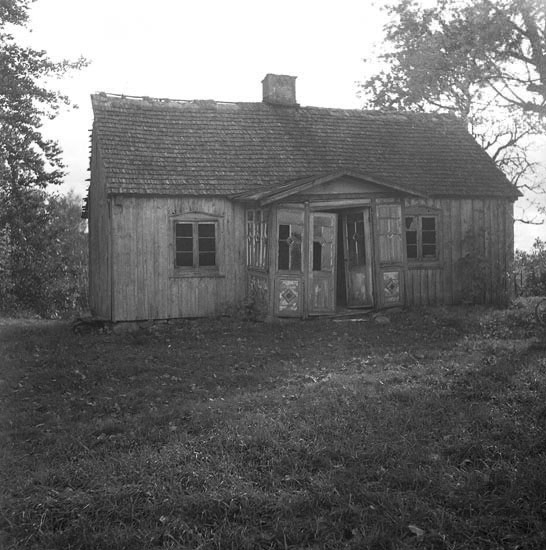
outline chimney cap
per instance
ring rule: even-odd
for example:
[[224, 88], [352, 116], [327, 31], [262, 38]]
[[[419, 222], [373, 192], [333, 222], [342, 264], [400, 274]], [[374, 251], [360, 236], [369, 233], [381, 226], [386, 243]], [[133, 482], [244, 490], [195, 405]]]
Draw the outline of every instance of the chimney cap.
[[275, 79], [293, 79], [293, 80], [297, 79], [297, 76], [294, 76], [283, 74], [267, 73], [262, 81], [262, 83], [268, 79], [272, 78]]

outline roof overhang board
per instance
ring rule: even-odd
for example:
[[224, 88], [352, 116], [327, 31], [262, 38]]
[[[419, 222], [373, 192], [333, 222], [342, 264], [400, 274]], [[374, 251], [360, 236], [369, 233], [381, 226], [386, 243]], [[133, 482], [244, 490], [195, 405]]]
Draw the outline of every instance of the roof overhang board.
[[391, 192], [423, 198], [428, 198], [423, 194], [409, 190], [400, 186], [382, 181], [372, 176], [350, 172], [340, 172], [323, 176], [311, 176], [291, 181], [271, 189], [248, 192], [233, 198], [237, 200], [258, 202], [262, 207], [285, 200], [296, 195], [304, 194], [308, 195], [316, 194], [324, 198], [324, 194], [329, 194], [334, 198], [342, 194], [367, 193], [380, 193]]

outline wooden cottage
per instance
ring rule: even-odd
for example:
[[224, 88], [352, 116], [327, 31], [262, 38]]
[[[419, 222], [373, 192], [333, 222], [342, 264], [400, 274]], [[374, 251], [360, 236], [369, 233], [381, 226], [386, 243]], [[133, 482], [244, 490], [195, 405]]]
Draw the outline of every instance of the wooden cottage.
[[94, 315], [114, 321], [178, 318], [216, 315], [250, 300], [266, 317], [306, 317], [355, 308], [375, 308], [472, 302], [504, 304], [510, 291], [508, 277], [513, 254], [513, 203], [519, 194], [468, 133], [463, 123], [445, 115], [301, 107], [296, 101], [294, 77], [270, 74], [264, 79], [262, 103], [228, 103], [212, 101], [183, 101], [115, 96], [102, 93], [92, 96], [94, 115], [88, 208], [90, 255], [90, 303]]

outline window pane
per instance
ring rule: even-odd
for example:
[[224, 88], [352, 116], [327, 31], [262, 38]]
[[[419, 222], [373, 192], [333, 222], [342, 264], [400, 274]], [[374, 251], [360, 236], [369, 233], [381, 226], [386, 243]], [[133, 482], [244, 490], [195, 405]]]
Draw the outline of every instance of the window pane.
[[286, 224], [280, 224], [279, 227], [279, 232], [278, 236], [279, 240], [285, 240], [289, 237], [290, 233], [290, 225]]
[[436, 219], [433, 217], [423, 217], [422, 220], [422, 227], [423, 231], [428, 230], [435, 230], [436, 226]]
[[357, 251], [356, 249], [357, 263], [359, 265], [365, 265], [366, 261], [365, 247], [364, 228], [364, 220], [359, 220], [356, 224], [356, 241]]
[[192, 237], [193, 233], [193, 228], [191, 223], [177, 223], [176, 226], [176, 237]]
[[199, 223], [198, 226], [198, 235], [201, 239], [201, 237], [205, 237], [214, 238], [215, 236], [215, 224], [213, 223]]
[[215, 239], [213, 238], [201, 238], [200, 236], [199, 241], [199, 251], [202, 252], [210, 252], [210, 251], [214, 252], [215, 250]]
[[278, 249], [278, 270], [289, 270], [289, 257], [290, 253], [288, 243], [284, 240], [279, 240]]
[[297, 231], [302, 229], [300, 225], [279, 224], [278, 229], [279, 238], [278, 241], [278, 269], [282, 270], [301, 271], [302, 241], [301, 232]]
[[406, 241], [408, 245], [412, 245], [417, 244], [417, 232], [415, 231], [406, 231]]
[[278, 229], [278, 270], [290, 270], [290, 247], [287, 241], [290, 235], [290, 225], [286, 224], [279, 224]]
[[199, 255], [199, 266], [215, 266], [215, 252], [200, 252]]
[[320, 242], [314, 241], [313, 244], [313, 256], [312, 267], [313, 271], [321, 271], [322, 267], [322, 246]]
[[301, 234], [294, 231], [291, 235], [292, 242], [290, 246], [290, 270], [295, 271], [301, 271], [301, 255], [302, 257], [301, 247], [302, 241]]
[[436, 256], [436, 245], [434, 244], [424, 244], [423, 247], [423, 258], [435, 258]]
[[423, 244], [435, 244], [436, 242], [436, 235], [435, 231], [423, 231], [422, 236], [422, 240]]
[[293, 271], [301, 271], [301, 247], [300, 247], [295, 246], [291, 248], [290, 253], [290, 263], [291, 261], [290, 270]]
[[[355, 221], [348, 220], [347, 225], [347, 234], [349, 257], [349, 261], [352, 266], [361, 265], [365, 265], [366, 261], [365, 250], [364, 225], [363, 220], [358, 219]], [[360, 214], [358, 217], [362, 217]]]
[[412, 259], [416, 259], [417, 257], [417, 245], [409, 244], [407, 246], [407, 257]]
[[191, 238], [177, 238], [176, 241], [176, 252], [191, 252], [193, 249], [193, 239]]
[[415, 230], [415, 218], [413, 217], [406, 217], [405, 220], [405, 225], [407, 230]]
[[176, 255], [175, 266], [178, 267], [192, 267], [193, 265], [193, 253], [191, 252], [177, 252]]

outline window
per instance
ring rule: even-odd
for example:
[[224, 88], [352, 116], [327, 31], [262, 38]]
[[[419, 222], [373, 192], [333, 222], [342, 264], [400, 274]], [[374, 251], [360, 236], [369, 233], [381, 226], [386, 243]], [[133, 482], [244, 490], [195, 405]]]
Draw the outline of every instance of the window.
[[410, 260], [438, 260], [437, 239], [437, 216], [414, 215], [412, 216], [406, 216], [405, 221], [406, 244], [407, 258]]
[[267, 251], [268, 235], [267, 212], [263, 210], [247, 210], [247, 266], [264, 270], [267, 266]]
[[312, 234], [311, 265], [313, 271], [333, 272], [334, 268], [335, 250], [336, 228], [337, 221], [334, 214], [311, 213]]
[[302, 265], [302, 236], [301, 232], [302, 228], [299, 224], [279, 224], [278, 229], [278, 270], [301, 271]]
[[211, 268], [216, 267], [217, 263], [216, 256], [216, 222], [175, 222], [175, 267], [182, 268]]

